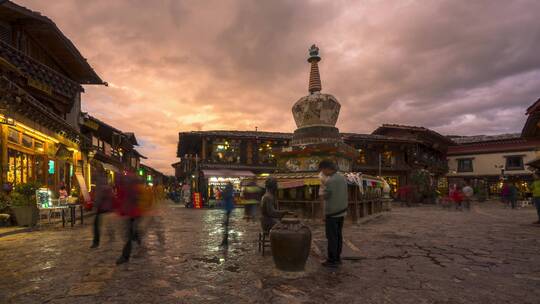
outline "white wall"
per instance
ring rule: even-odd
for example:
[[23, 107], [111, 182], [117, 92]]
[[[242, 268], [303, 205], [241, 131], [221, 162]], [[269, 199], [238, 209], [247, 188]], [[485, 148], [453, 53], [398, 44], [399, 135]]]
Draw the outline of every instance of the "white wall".
[[[523, 151], [521, 152], [491, 153], [487, 154], [474, 154], [454, 156], [448, 156], [448, 161], [449, 171], [448, 176], [458, 176], [501, 175], [501, 169], [494, 166], [505, 168], [506, 160], [505, 156], [520, 155], [524, 155], [523, 162], [525, 164], [537, 157], [537, 151]], [[473, 172], [458, 172], [458, 159], [465, 159], [468, 158], [473, 158]], [[524, 165], [525, 169], [523, 170], [505, 170], [505, 175], [532, 174], [533, 172], [527, 169], [527, 165]]]

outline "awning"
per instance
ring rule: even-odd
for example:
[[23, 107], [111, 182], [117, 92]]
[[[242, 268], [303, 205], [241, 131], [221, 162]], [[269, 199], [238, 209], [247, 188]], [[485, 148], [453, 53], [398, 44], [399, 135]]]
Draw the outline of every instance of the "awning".
[[302, 187], [305, 185], [304, 180], [292, 180], [290, 181], [278, 181], [278, 188], [281, 189], [286, 189], [291, 188]]
[[79, 172], [75, 172], [76, 179], [79, 185], [80, 191], [85, 201], [85, 202], [89, 202], [91, 200], [90, 196], [85, 180], [84, 176]]
[[202, 170], [204, 176], [207, 177], [254, 177], [256, 176], [253, 172], [245, 170], [229, 170], [225, 169], [219, 170], [215, 170], [205, 169], [207, 170]]
[[106, 163], [102, 163], [104, 162], [101, 163], [104, 169], [107, 170], [112, 171], [118, 173], [121, 171], [116, 167], [110, 164]]
[[538, 157], [527, 163], [525, 164], [536, 169], [540, 169], [540, 157]]

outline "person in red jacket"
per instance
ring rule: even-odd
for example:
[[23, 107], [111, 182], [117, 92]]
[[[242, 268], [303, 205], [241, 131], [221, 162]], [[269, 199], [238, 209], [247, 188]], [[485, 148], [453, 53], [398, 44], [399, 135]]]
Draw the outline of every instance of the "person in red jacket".
[[126, 173], [125, 175], [119, 176], [117, 183], [117, 194], [115, 204], [116, 209], [119, 215], [126, 218], [126, 243], [123, 248], [121, 256], [117, 259], [116, 264], [119, 265], [128, 262], [130, 258], [132, 247], [132, 242], [136, 241], [140, 246], [141, 240], [137, 225], [142, 214], [138, 202], [139, 193], [138, 192], [138, 184], [139, 182], [133, 173]]
[[456, 187], [456, 189], [451, 193], [451, 197], [452, 201], [456, 204], [456, 209], [462, 210], [462, 203], [464, 199], [464, 196], [461, 187]]

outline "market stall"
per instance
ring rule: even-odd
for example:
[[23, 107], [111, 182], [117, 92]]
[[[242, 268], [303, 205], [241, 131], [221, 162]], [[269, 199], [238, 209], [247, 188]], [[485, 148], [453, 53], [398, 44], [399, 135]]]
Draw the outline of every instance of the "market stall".
[[[269, 175], [278, 181], [278, 208], [281, 209], [291, 211], [302, 217], [313, 219], [322, 217], [322, 200], [319, 196], [320, 180], [317, 172], [300, 172], [296, 173], [278, 173]], [[348, 185], [349, 209], [348, 218], [355, 221], [362, 217], [378, 212], [382, 211], [383, 207], [382, 200], [382, 191], [386, 183], [384, 179], [356, 172], [343, 173], [347, 179]], [[259, 177], [256, 183], [263, 188], [266, 177]]]

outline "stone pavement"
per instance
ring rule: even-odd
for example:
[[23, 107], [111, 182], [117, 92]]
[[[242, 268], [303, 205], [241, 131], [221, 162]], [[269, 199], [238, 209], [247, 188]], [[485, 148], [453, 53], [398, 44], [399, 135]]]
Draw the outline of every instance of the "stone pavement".
[[[349, 249], [357, 253], [359, 259], [347, 261], [336, 272], [319, 267], [321, 247], [314, 246], [305, 272], [294, 274], [283, 273], [274, 269], [271, 256], [262, 257], [257, 254], [258, 223], [244, 223], [239, 209], [233, 217], [229, 248], [220, 248], [222, 233], [220, 210], [195, 210], [172, 206], [167, 208], [162, 224], [166, 242], [160, 245], [154, 232], [160, 228], [154, 225], [149, 231], [141, 248], [137, 247], [129, 264], [118, 266], [114, 264], [122, 245], [120, 235], [110, 242], [105, 232], [102, 247], [94, 250], [88, 248], [91, 242], [90, 220], [83, 227], [55, 228], [8, 236], [0, 238], [0, 303], [294, 303], [540, 303], [540, 227], [530, 224], [536, 217], [532, 208], [516, 210], [503, 209], [499, 203], [486, 203], [470, 212], [449, 211], [433, 207], [398, 208], [363, 225], [346, 224], [345, 236]], [[325, 238], [321, 224], [311, 224], [317, 245]]]

